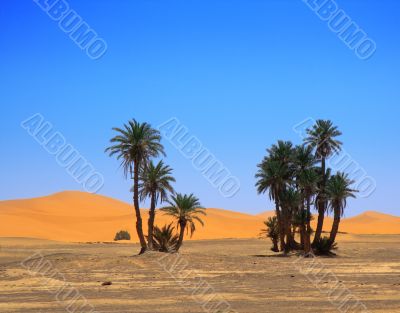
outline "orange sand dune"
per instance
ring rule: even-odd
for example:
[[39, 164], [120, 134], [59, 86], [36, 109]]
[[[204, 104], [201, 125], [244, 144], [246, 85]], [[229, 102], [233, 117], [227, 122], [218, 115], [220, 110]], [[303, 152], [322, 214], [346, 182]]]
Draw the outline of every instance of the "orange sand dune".
[[[81, 192], [70, 191], [39, 198], [5, 201], [0, 201], [0, 237], [31, 237], [65, 241], [112, 241], [116, 232], [123, 229], [130, 231], [133, 240], [137, 240], [135, 228], [135, 219], [133, 206], [124, 202], [103, 196]], [[207, 215], [204, 219], [205, 227], [198, 226], [193, 239], [245, 238], [256, 237], [262, 227], [262, 220], [256, 216], [240, 213], [217, 209], [207, 209]], [[161, 226], [173, 220], [159, 212], [156, 217], [156, 224]], [[142, 209], [144, 230], [147, 231], [148, 210]]]
[[274, 216], [275, 214], [275, 210], [271, 210], [269, 211], [265, 211], [256, 215], [258, 217], [264, 220], [266, 220], [270, 217]]
[[[0, 201], [0, 237], [30, 237], [66, 241], [112, 241], [116, 232], [122, 229], [128, 230], [136, 242], [137, 238], [135, 230], [135, 219], [132, 205], [108, 197], [81, 192], [70, 191], [39, 198], [4, 201]], [[193, 239], [249, 238], [257, 237], [265, 219], [274, 213], [270, 211], [257, 215], [253, 215], [218, 209], [208, 208], [206, 217], [204, 217], [205, 227], [198, 226]], [[340, 231], [361, 234], [400, 234], [400, 218], [373, 212], [367, 212], [359, 216], [343, 220]], [[170, 218], [158, 213], [156, 219], [156, 224], [161, 225], [172, 222]], [[147, 231], [148, 210], [142, 210], [144, 230]], [[327, 222], [327, 229], [329, 229], [331, 221], [328, 217]]]
[[372, 211], [367, 211], [356, 217], [344, 219], [340, 226], [340, 231], [345, 232], [357, 234], [400, 234], [400, 217], [390, 215]]

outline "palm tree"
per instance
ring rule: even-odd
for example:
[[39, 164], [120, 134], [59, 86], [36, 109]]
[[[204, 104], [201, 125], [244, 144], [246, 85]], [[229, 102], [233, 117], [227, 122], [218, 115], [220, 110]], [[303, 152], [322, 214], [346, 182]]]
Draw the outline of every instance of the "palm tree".
[[350, 187], [354, 182], [353, 180], [349, 179], [348, 175], [340, 172], [335, 175], [331, 177], [327, 184], [326, 189], [327, 197], [328, 195], [330, 209], [334, 212], [334, 219], [330, 235], [329, 242], [330, 247], [334, 244], [338, 231], [341, 218], [344, 214], [344, 210], [347, 204], [347, 198], [351, 197], [355, 199], [355, 194], [356, 190], [351, 189]]
[[257, 172], [255, 176], [257, 180], [256, 185], [258, 194], [262, 194], [268, 191], [270, 200], [275, 201], [275, 207], [276, 215], [278, 222], [279, 231], [280, 239], [280, 250], [283, 251], [285, 250], [285, 244], [284, 221], [284, 217], [281, 213], [280, 208], [280, 199], [279, 195], [283, 192], [290, 181], [290, 177], [288, 167], [281, 162], [272, 160], [266, 157], [258, 166], [259, 170]]
[[265, 224], [266, 228], [261, 230], [260, 236], [265, 236], [271, 239], [273, 245], [274, 246], [270, 249], [275, 252], [279, 252], [278, 244], [279, 236], [279, 228], [278, 221], [276, 216], [272, 216], [274, 217], [270, 217], [265, 221], [264, 222], [264, 226]]
[[192, 236], [196, 229], [195, 220], [203, 226], [204, 226], [204, 222], [202, 220], [198, 215], [206, 215], [205, 209], [200, 204], [199, 199], [192, 194], [189, 195], [185, 194], [178, 194], [170, 198], [172, 199], [167, 201], [169, 205], [160, 209], [166, 214], [173, 217], [177, 220], [177, 224], [180, 232], [178, 242], [176, 247], [176, 251], [178, 251], [182, 245], [184, 237], [185, 229]]
[[296, 176], [301, 174], [302, 172], [307, 170], [311, 168], [314, 168], [317, 161], [312, 147], [308, 146], [300, 145], [302, 146], [296, 146], [294, 150], [293, 157], [293, 161], [295, 174]]
[[290, 249], [294, 249], [298, 248], [298, 244], [296, 243], [294, 238], [292, 234], [291, 228], [293, 216], [298, 210], [301, 200], [301, 195], [294, 187], [290, 187], [286, 190], [285, 190], [279, 195], [283, 213], [285, 224], [284, 232], [286, 236], [286, 246], [285, 253], [288, 253]]
[[317, 242], [320, 239], [323, 227], [324, 217], [327, 207], [327, 201], [325, 193], [325, 188], [327, 180], [326, 173], [326, 159], [334, 153], [340, 151], [342, 143], [334, 138], [342, 134], [338, 129], [330, 120], [320, 120], [322, 119], [316, 121], [312, 128], [307, 130], [308, 137], [303, 141], [315, 150], [316, 157], [321, 161], [321, 173], [322, 177], [319, 188], [319, 193], [317, 201], [318, 217], [318, 222], [313, 244]]
[[173, 188], [170, 183], [175, 182], [175, 178], [171, 176], [172, 170], [168, 165], [164, 165], [163, 161], [159, 161], [155, 166], [152, 160], [148, 164], [143, 164], [139, 174], [139, 194], [141, 201], [150, 196], [150, 206], [148, 224], [148, 249], [153, 251], [153, 233], [155, 217], [155, 210], [157, 203], [166, 201], [168, 196], [168, 192], [173, 193]]
[[304, 250], [306, 256], [311, 252], [311, 232], [312, 232], [310, 223], [312, 218], [311, 211], [311, 203], [314, 196], [318, 191], [318, 187], [320, 180], [320, 176], [315, 168], [310, 168], [303, 171], [301, 171], [297, 177], [297, 182], [302, 193], [305, 203], [306, 213], [305, 215], [306, 227], [302, 230], [304, 234]]
[[302, 240], [302, 245], [306, 255], [311, 252], [311, 245], [310, 241], [311, 229], [310, 222], [312, 217], [311, 214], [311, 199], [317, 190], [317, 186], [320, 180], [320, 177], [316, 171], [315, 165], [317, 160], [313, 152], [313, 148], [309, 146], [297, 146], [295, 150], [294, 164], [295, 170], [295, 176], [296, 184], [301, 194], [301, 198], [300, 211], [297, 217], [301, 218], [300, 225], [300, 232]]
[[165, 225], [160, 229], [159, 227], [155, 226], [153, 231], [155, 232], [153, 233], [154, 239], [154, 249], [160, 252], [165, 252], [169, 253], [171, 252], [175, 252], [179, 239], [178, 235], [174, 234], [175, 229], [172, 225], [172, 223], [168, 224], [170, 225]]
[[269, 157], [271, 160], [278, 161], [285, 165], [289, 166], [289, 165], [293, 160], [293, 154], [294, 150], [292, 142], [288, 141], [278, 140], [277, 144], [272, 145], [271, 148], [267, 149], [268, 154], [269, 152]]
[[300, 201], [300, 208], [296, 211], [293, 214], [291, 223], [292, 225], [292, 238], [295, 238], [296, 233], [299, 232], [300, 236], [301, 248], [304, 248], [304, 243], [306, 235], [305, 236], [306, 228], [306, 218], [307, 220], [306, 212], [303, 207], [304, 205], [302, 201]]
[[160, 142], [161, 138], [159, 131], [152, 128], [150, 124], [146, 123], [140, 123], [133, 119], [132, 119], [122, 128], [113, 128], [113, 130], [117, 132], [117, 135], [110, 140], [111, 146], [106, 149], [110, 156], [116, 156], [117, 160], [120, 160], [124, 171], [125, 176], [130, 176], [133, 180], [133, 196], [136, 219], [136, 229], [141, 247], [140, 255], [147, 250], [147, 246], [142, 227], [142, 220], [139, 205], [139, 170], [141, 166], [147, 163], [151, 157], [156, 157], [161, 154], [165, 155], [163, 147]]

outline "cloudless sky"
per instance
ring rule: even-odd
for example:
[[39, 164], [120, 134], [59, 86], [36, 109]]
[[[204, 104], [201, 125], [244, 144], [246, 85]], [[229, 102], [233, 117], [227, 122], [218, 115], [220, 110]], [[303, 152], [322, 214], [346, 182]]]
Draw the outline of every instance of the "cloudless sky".
[[377, 183], [377, 189], [370, 197], [350, 201], [345, 215], [351, 216], [366, 210], [374, 210], [399, 215], [397, 198], [400, 172], [398, 167], [400, 123], [399, 54], [400, 2], [396, 0], [340, 0], [338, 5], [377, 42], [377, 51], [371, 59], [362, 62], [301, 0], [171, 0], [67, 1], [107, 43], [109, 49], [100, 60], [91, 60], [32, 0], [3, 1], [0, 7], [0, 85], [1, 125], [0, 200], [41, 196], [64, 190], [83, 190], [19, 124], [34, 113], [41, 113], [84, 156], [104, 175], [105, 184], [99, 193], [131, 202], [130, 182], [125, 180], [116, 160], [110, 158], [103, 152], [113, 134], [110, 128], [121, 125], [133, 117], [156, 126], [172, 117], [177, 117], [241, 182], [240, 192], [231, 199], [224, 198], [167, 140], [163, 140], [167, 154], [166, 162], [172, 166], [177, 180], [176, 189], [181, 192], [194, 192], [205, 206], [254, 213], [273, 208], [266, 195], [258, 196], [254, 187], [256, 166], [265, 154], [265, 149], [280, 138], [300, 143], [301, 139], [292, 127], [308, 117], [330, 119], [343, 131], [344, 148]]

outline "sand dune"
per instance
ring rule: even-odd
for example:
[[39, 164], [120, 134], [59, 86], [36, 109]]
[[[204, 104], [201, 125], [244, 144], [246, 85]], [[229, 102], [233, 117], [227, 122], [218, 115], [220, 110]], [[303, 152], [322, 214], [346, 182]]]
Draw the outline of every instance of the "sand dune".
[[[117, 231], [124, 229], [128, 230], [136, 241], [136, 237], [134, 227], [135, 219], [132, 205], [108, 197], [81, 192], [67, 191], [40, 198], [3, 201], [0, 202], [0, 237], [28, 237], [48, 239], [63, 241], [111, 241]], [[209, 208], [204, 219], [206, 224], [204, 228], [199, 225], [193, 239], [251, 238], [257, 237], [265, 219], [273, 214], [272, 210], [257, 215], [253, 215], [213, 208]], [[358, 234], [400, 234], [400, 218], [375, 212], [366, 212], [358, 216], [343, 220], [340, 231]], [[162, 225], [171, 222], [170, 218], [158, 212], [157, 217], [157, 224]], [[146, 232], [148, 211], [143, 208], [143, 223]], [[332, 220], [328, 217], [326, 229], [329, 229]]]
[[372, 211], [367, 211], [362, 214], [352, 218], [348, 218], [343, 220], [340, 227], [342, 232], [345, 232], [357, 234], [400, 234], [400, 217], [390, 215]]

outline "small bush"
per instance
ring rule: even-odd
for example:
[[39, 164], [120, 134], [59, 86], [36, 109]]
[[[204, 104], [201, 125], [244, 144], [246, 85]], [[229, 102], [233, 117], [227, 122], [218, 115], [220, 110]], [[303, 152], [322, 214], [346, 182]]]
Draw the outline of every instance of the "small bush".
[[125, 240], [130, 240], [131, 238], [130, 233], [127, 231], [122, 230], [118, 232], [117, 232], [115, 236], [114, 241]]
[[328, 237], [323, 237], [315, 243], [315, 245], [314, 249], [315, 255], [324, 256], [333, 256], [337, 255], [331, 250], [335, 250], [337, 249], [337, 245], [338, 244], [334, 243], [331, 245]]

